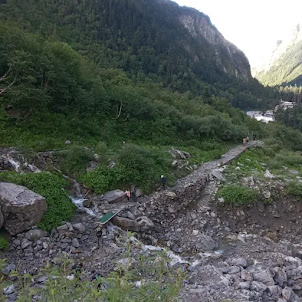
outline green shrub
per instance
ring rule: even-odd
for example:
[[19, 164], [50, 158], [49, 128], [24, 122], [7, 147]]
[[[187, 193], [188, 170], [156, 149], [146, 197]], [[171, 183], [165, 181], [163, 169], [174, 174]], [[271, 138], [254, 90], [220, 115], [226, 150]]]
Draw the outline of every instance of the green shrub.
[[62, 158], [61, 170], [65, 173], [72, 175], [78, 175], [80, 172], [85, 171], [87, 164], [94, 159], [92, 151], [88, 149], [78, 146], [74, 146], [68, 150], [61, 152], [57, 152], [57, 155]]
[[286, 186], [286, 192], [290, 195], [297, 197], [302, 198], [302, 185], [301, 183], [291, 182]]
[[9, 247], [9, 241], [4, 238], [5, 237], [0, 236], [0, 250], [7, 250]]
[[220, 187], [217, 193], [217, 197], [220, 198], [224, 198], [225, 202], [230, 203], [236, 205], [244, 205], [253, 203], [257, 201], [258, 196], [258, 192], [254, 190], [247, 187], [246, 187], [233, 184], [232, 185], [228, 185], [226, 186]]
[[63, 221], [69, 221], [73, 216], [75, 212], [76, 208], [75, 206], [66, 195], [63, 188], [67, 187], [68, 183], [63, 177], [57, 174], [46, 172], [40, 173], [36, 173], [20, 174], [13, 172], [4, 172], [0, 174], [0, 181], [9, 182], [24, 186], [33, 191], [39, 194], [45, 198], [47, 203], [47, 210], [44, 215], [42, 221], [37, 225], [41, 228], [48, 231], [55, 227], [59, 226]]

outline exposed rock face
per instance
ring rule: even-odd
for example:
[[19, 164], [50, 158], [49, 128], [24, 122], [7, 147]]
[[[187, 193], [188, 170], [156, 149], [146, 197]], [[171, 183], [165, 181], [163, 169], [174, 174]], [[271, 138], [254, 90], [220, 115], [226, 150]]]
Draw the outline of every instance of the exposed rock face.
[[123, 191], [119, 190], [115, 190], [107, 192], [106, 192], [103, 197], [103, 200], [109, 203], [114, 203], [123, 201], [125, 194]]
[[4, 218], [1, 210], [1, 206], [0, 209], [0, 230], [1, 228], [2, 227], [4, 222]]
[[0, 183], [0, 204], [2, 208], [2, 212], [4, 217], [4, 228], [12, 235], [22, 232], [29, 229], [34, 225], [40, 221], [43, 215], [47, 208], [46, 200], [41, 196], [31, 191], [25, 187], [9, 183]]
[[[222, 35], [211, 22], [208, 16], [195, 10], [191, 9], [186, 9], [188, 10], [183, 10], [178, 19], [194, 38], [199, 39], [203, 38], [210, 44], [215, 47], [216, 63], [223, 71], [241, 79], [247, 80], [251, 79], [250, 66], [248, 60], [242, 51], [240, 50], [234, 45], [225, 39]], [[225, 53], [228, 59], [224, 58]]]

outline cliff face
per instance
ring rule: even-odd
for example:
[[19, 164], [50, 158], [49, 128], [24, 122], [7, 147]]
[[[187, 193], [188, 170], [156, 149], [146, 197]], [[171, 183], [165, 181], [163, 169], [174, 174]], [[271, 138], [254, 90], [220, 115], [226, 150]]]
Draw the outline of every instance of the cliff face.
[[192, 37], [197, 40], [204, 38], [208, 43], [212, 45], [215, 54], [217, 66], [223, 70], [224, 72], [245, 80], [249, 80], [251, 77], [250, 66], [248, 60], [242, 51], [241, 51], [234, 45], [225, 39], [223, 36], [210, 21], [209, 17], [205, 15], [194, 10], [181, 9], [180, 13], [179, 20], [183, 25], [189, 32]]
[[287, 37], [283, 40], [278, 40], [275, 48], [270, 58], [266, 64], [257, 70], [256, 69], [255, 75], [263, 84], [268, 85], [301, 85], [302, 83], [302, 25], [298, 24]]

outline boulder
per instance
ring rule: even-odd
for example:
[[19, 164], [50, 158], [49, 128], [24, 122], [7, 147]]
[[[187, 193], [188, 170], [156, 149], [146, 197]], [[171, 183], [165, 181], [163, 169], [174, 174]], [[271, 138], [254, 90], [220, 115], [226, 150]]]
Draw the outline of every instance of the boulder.
[[0, 230], [1, 228], [2, 227], [4, 223], [4, 218], [1, 210], [1, 206], [0, 209]]
[[195, 243], [195, 248], [199, 251], [204, 252], [214, 250], [216, 247], [217, 249], [217, 243], [210, 237], [204, 234], [199, 234], [201, 235], [196, 236]]
[[2, 213], [4, 218], [4, 222], [3, 226], [11, 235], [15, 235], [24, 231], [28, 230], [42, 219], [43, 215], [47, 208], [46, 200], [40, 195], [30, 190], [25, 187], [17, 185], [10, 183], [0, 183], [0, 205], [2, 208]]
[[255, 273], [254, 274], [254, 280], [262, 283], [268, 286], [271, 286], [275, 284], [272, 276], [268, 269], [264, 271], [262, 271]]
[[124, 200], [125, 193], [122, 191], [118, 189], [117, 190], [109, 191], [104, 194], [103, 199], [105, 201], [109, 203], [115, 203], [120, 202]]
[[185, 151], [181, 151], [174, 148], [171, 148], [170, 151], [171, 154], [174, 159], [182, 159], [191, 158], [191, 157], [190, 153], [189, 153]]
[[35, 229], [28, 231], [25, 236], [28, 240], [32, 241], [36, 241], [43, 237], [46, 237], [47, 236], [47, 232], [44, 231], [39, 229]]
[[142, 217], [138, 217], [136, 220], [137, 223], [140, 231], [146, 231], [153, 228], [154, 226], [154, 224], [148, 217], [144, 216], [140, 216]]
[[137, 222], [136, 221], [121, 217], [117, 216], [111, 219], [112, 223], [120, 227], [125, 230], [133, 231], [138, 232], [139, 230], [139, 226]]
[[211, 175], [220, 181], [225, 181], [225, 178], [224, 177], [218, 169], [214, 169], [216, 170], [212, 170]]

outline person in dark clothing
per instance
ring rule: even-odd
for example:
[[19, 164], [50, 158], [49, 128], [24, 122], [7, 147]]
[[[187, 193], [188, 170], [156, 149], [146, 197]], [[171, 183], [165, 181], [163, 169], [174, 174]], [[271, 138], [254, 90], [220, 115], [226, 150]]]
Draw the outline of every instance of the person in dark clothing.
[[161, 179], [163, 190], [167, 189], [166, 188], [166, 177], [163, 175], [161, 175]]
[[253, 139], [255, 142], [256, 138], [256, 134], [253, 135]]
[[136, 186], [133, 186], [132, 189], [131, 194], [133, 203], [134, 202], [136, 202], [137, 194], [137, 190]]

